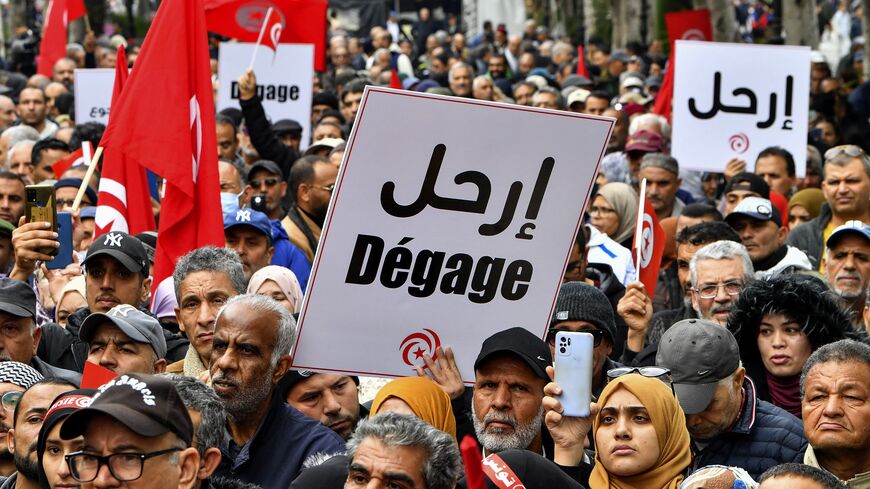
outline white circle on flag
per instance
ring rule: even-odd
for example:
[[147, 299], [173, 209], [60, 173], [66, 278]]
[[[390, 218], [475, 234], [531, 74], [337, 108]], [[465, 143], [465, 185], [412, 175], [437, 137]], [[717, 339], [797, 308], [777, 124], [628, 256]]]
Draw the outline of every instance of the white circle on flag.
[[648, 214], [644, 214], [642, 225], [640, 249], [640, 262], [641, 268], [646, 268], [650, 263], [652, 259], [654, 247], [654, 238], [652, 217]]

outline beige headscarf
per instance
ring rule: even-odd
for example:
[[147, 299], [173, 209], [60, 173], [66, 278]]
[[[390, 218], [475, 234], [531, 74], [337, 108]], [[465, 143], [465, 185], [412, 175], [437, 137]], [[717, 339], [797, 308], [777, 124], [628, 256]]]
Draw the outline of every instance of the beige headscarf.
[[299, 312], [301, 306], [303, 295], [298, 279], [292, 271], [282, 266], [270, 265], [259, 270], [253, 274], [249, 282], [247, 290], [248, 293], [256, 293], [267, 279], [275, 282], [284, 294], [293, 307], [294, 313]]
[[605, 185], [599, 189], [598, 195], [605, 199], [610, 206], [616, 211], [619, 217], [619, 227], [613, 236], [610, 236], [613, 240], [621, 244], [626, 240], [631, 238], [635, 232], [638, 204], [639, 197], [633, 188], [625, 183], [613, 182]]

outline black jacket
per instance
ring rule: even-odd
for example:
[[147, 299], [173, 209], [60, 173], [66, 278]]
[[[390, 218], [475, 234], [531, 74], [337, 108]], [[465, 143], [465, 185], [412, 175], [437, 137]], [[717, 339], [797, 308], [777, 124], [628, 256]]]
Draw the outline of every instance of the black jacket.
[[823, 237], [824, 230], [832, 219], [832, 210], [826, 201], [821, 207], [818, 216], [809, 221], [799, 225], [789, 232], [785, 244], [793, 246], [804, 252], [809, 258], [811, 263], [815, 269], [818, 269], [824, 248]]
[[784, 410], [757, 398], [752, 381], [747, 377], [743, 384], [744, 404], [734, 427], [728, 432], [718, 436], [696, 454], [693, 463], [693, 470], [710, 465], [736, 466], [743, 468], [756, 480], [769, 468], [785, 463], [802, 463], [807, 444], [801, 421]]
[[[54, 323], [49, 323], [42, 326], [43, 331], [37, 355], [50, 365], [75, 372], [82, 372], [88, 355], [88, 344], [80, 339], [79, 334], [84, 319], [91, 314], [87, 307], [82, 307], [68, 317], [66, 328]], [[183, 359], [187, 352], [189, 341], [182, 336], [170, 332], [164, 329], [163, 331], [167, 346], [166, 360], [167, 364]], [[149, 311], [142, 309], [141, 310], [151, 315]]]
[[81, 374], [77, 372], [53, 366], [40, 359], [38, 356], [34, 356], [31, 361], [30, 365], [47, 379], [61, 379], [72, 383], [78, 387], [81, 383]]

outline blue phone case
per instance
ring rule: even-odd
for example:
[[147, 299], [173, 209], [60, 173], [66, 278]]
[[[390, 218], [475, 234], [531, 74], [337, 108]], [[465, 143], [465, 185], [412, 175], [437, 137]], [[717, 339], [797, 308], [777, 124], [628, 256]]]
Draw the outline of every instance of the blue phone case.
[[66, 212], [58, 212], [57, 215], [58, 238], [60, 245], [58, 252], [52, 261], [46, 262], [47, 269], [63, 269], [73, 262], [73, 251], [72, 234], [73, 234], [71, 213]]

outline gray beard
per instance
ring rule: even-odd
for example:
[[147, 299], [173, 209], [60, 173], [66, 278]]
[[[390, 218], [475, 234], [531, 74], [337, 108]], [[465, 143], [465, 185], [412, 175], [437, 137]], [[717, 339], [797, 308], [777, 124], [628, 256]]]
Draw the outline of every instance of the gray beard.
[[[256, 381], [249, 384], [243, 384], [237, 395], [230, 398], [222, 399], [227, 412], [234, 420], [239, 421], [243, 420], [248, 415], [255, 414], [258, 410], [268, 398], [272, 389], [272, 385], [271, 380], [274, 373], [274, 367], [265, 375]], [[220, 378], [221, 373], [223, 372], [219, 371], [216, 378]]]
[[[476, 435], [484, 449], [489, 453], [495, 453], [511, 449], [527, 449], [535, 438], [540, 432], [544, 415], [544, 409], [541, 405], [538, 412], [530, 422], [524, 425], [520, 425], [513, 416], [508, 415], [492, 410], [485, 416], [483, 420], [479, 420], [472, 402], [472, 419]], [[485, 430], [486, 423], [492, 420], [510, 422], [514, 428], [511, 433], [490, 433]]]

